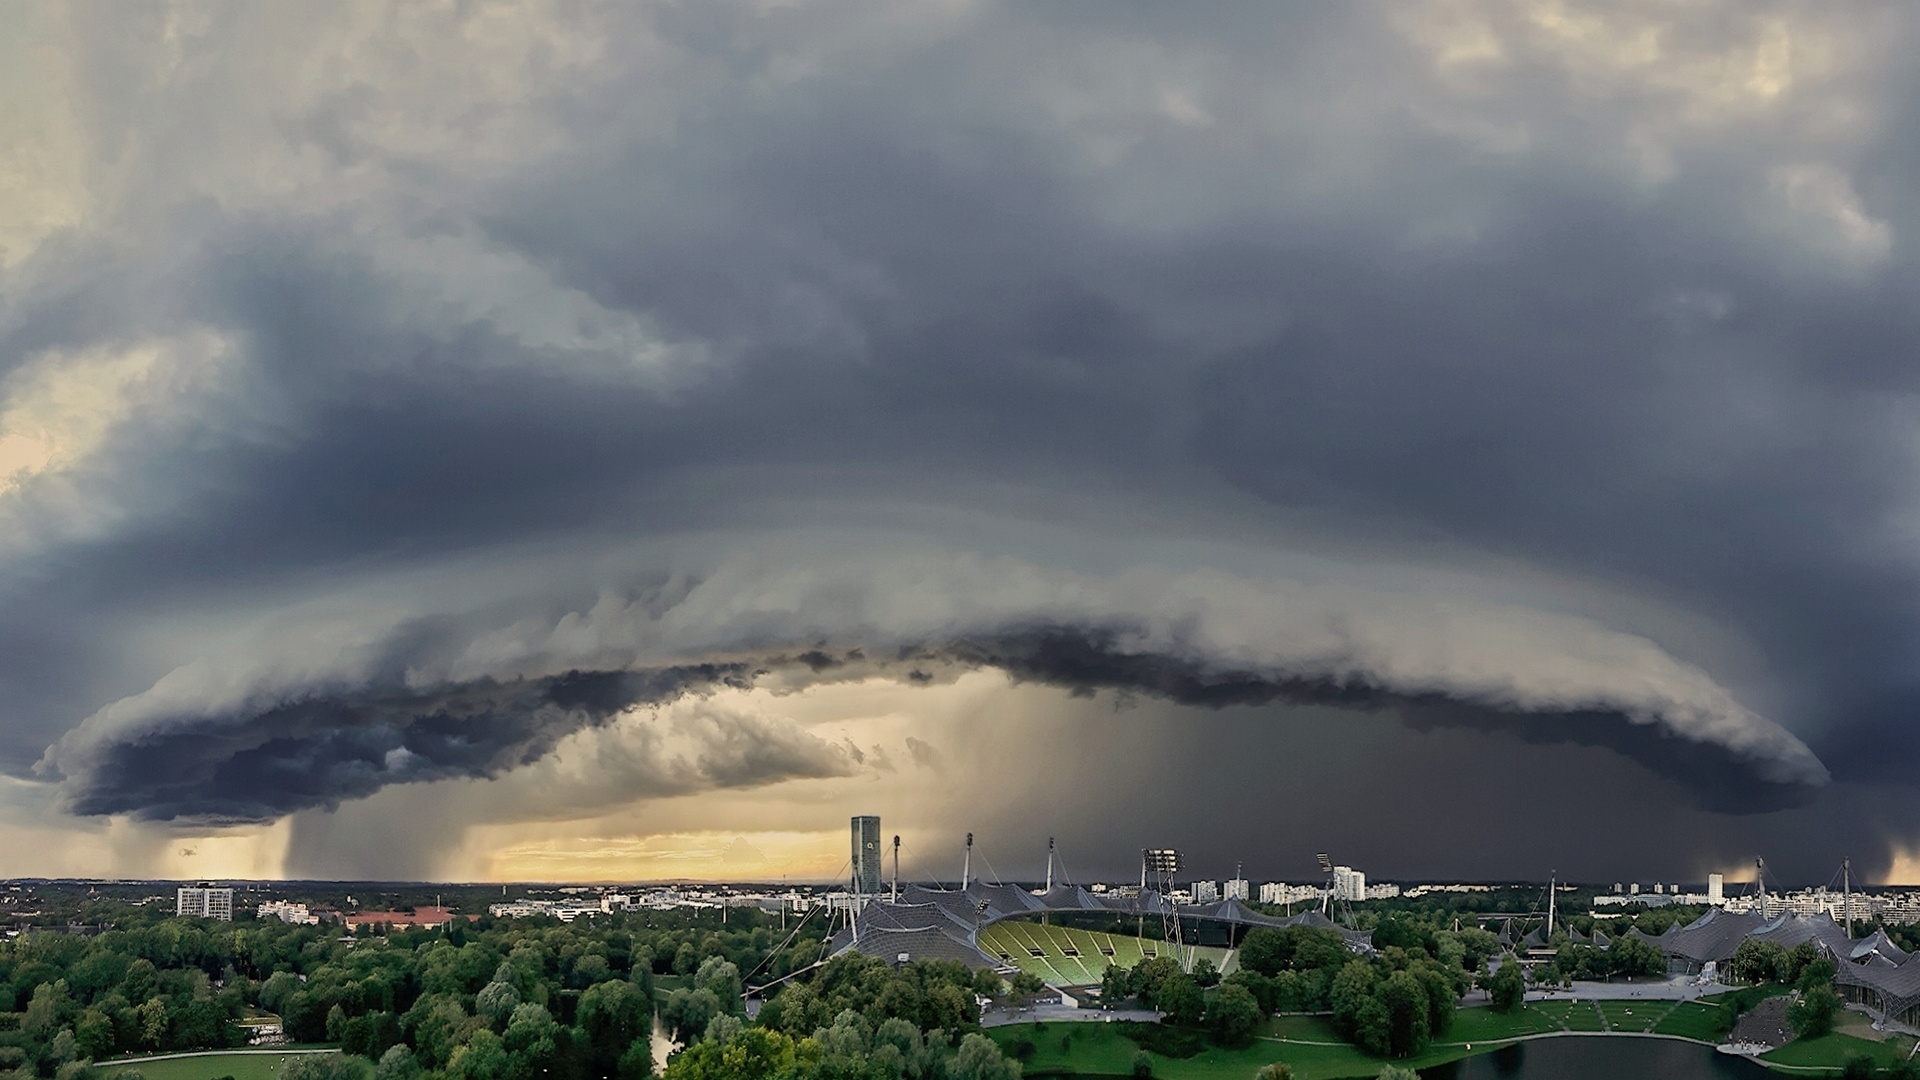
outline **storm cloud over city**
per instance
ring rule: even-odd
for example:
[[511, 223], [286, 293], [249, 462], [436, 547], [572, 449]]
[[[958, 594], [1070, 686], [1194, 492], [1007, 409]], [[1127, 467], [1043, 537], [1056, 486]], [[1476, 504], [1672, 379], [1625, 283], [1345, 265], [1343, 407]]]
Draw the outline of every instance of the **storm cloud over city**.
[[0, 835], [0, 873], [443, 879], [833, 878], [850, 813], [882, 813], [926, 876], [953, 875], [967, 830], [1007, 876], [1037, 873], [1051, 835], [1077, 870], [1125, 875], [1145, 845], [1179, 845], [1196, 872], [1304, 879], [1327, 849], [1381, 877], [1730, 879], [1760, 854], [1783, 879], [1920, 880], [1920, 105], [1913, 12], [1901, 5], [1452, 2], [1328, 5], [828, 3], [169, 5], [23, 8], [0, 51]]

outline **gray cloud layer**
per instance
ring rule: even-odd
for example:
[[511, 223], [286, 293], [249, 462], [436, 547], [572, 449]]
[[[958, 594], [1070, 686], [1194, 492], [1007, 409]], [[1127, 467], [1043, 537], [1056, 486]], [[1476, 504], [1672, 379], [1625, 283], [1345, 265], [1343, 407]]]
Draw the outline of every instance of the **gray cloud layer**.
[[[383, 13], [164, 6], [139, 19], [81, 6], [23, 29], [45, 47], [19, 58], [23, 170], [0, 236], [0, 765], [61, 776], [76, 812], [254, 821], [416, 779], [501, 774], [617, 712], [739, 679], [848, 678], [798, 660], [811, 649], [908, 678], [919, 660], [1205, 704], [1326, 702], [1623, 751], [1725, 810], [1800, 804], [1820, 781], [1906, 785], [1916, 738], [1914, 303], [1912, 14], [1897, 6], [1533, 7], [1490, 2], [1172, 13], [1152, 6], [587, 5]], [[832, 565], [764, 538], [827, 525], [858, 537], [863, 557]], [[714, 783], [830, 773], [828, 761], [783, 752]], [[1819, 846], [1844, 797], [1784, 818], [1782, 845]], [[1873, 825], [1892, 842], [1920, 833], [1897, 813]], [[1310, 550], [1316, 570], [1260, 562]]]
[[[1373, 594], [1349, 586], [1133, 571], [1113, 580], [1050, 572], [1016, 560], [929, 556], [766, 566], [726, 563], [709, 577], [601, 599], [591, 609], [488, 628], [464, 619], [409, 623], [370, 647], [316, 656], [324, 631], [289, 636], [295, 656], [184, 668], [87, 719], [47, 753], [42, 770], [64, 777], [75, 812], [261, 821], [413, 780], [496, 775], [539, 758], [561, 737], [630, 709], [770, 676], [778, 686], [873, 675], [930, 681], [944, 668], [986, 666], [1073, 689], [1113, 688], [1215, 707], [1285, 702], [1397, 708], [1430, 722], [1462, 722], [1459, 713], [1497, 727], [1531, 716], [1582, 738], [1574, 718], [1606, 726], [1647, 725], [1669, 740], [1710, 748], [1768, 785], [1824, 785], [1829, 773], [1800, 739], [1743, 707], [1701, 671], [1675, 661], [1647, 641], [1580, 620], [1430, 593]], [[770, 746], [767, 761], [736, 752], [741, 777], [808, 775], [809, 763]]]

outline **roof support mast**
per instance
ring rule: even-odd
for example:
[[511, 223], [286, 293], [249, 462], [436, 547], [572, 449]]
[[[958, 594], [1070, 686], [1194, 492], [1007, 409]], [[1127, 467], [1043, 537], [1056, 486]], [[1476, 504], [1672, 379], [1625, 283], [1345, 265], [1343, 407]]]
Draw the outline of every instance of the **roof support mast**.
[[891, 898], [891, 902], [897, 904], [899, 897], [899, 864], [901, 840], [900, 836], [896, 834], [893, 838], [893, 868]]
[[1049, 837], [1046, 879], [1046, 892], [1051, 893], [1053, 885], [1053, 874], [1055, 847], [1055, 838]]
[[1550, 871], [1549, 902], [1546, 925], [1546, 938], [1550, 948], [1554, 925], [1555, 909], [1555, 896], [1557, 881], [1557, 871]]
[[960, 885], [961, 891], [965, 891], [970, 881], [970, 869], [971, 853], [974, 842], [974, 836], [970, 831], [966, 836], [965, 854], [963, 864], [963, 872]]

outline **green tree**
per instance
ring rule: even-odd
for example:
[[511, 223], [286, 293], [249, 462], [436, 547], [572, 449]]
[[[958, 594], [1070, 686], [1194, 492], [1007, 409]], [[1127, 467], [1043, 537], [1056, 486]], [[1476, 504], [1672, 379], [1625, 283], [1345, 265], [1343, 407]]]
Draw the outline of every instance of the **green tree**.
[[1518, 962], [1509, 958], [1495, 971], [1480, 980], [1481, 984], [1489, 993], [1491, 1010], [1496, 1013], [1509, 1014], [1519, 1010], [1524, 1004], [1526, 988]]
[[165, 1000], [158, 996], [151, 998], [134, 1010], [140, 1040], [145, 1046], [157, 1049], [162, 1046], [166, 1039], [168, 1031], [168, 1012]]
[[986, 1036], [977, 1033], [966, 1035], [962, 1040], [949, 1073], [953, 1080], [1020, 1080], [1021, 1070], [1017, 1063], [1006, 1060], [997, 1044]]
[[1148, 1051], [1141, 1049], [1134, 1053], [1131, 1060], [1130, 1075], [1138, 1080], [1145, 1080], [1152, 1077], [1154, 1066], [1152, 1056]]
[[1611, 972], [1631, 976], [1658, 976], [1666, 973], [1667, 967], [1666, 958], [1657, 947], [1636, 937], [1623, 935], [1613, 941], [1605, 956]]
[[446, 1071], [447, 1080], [504, 1080], [509, 1074], [510, 1059], [501, 1038], [491, 1030], [483, 1028], [475, 1033], [466, 1044], [454, 1050]]
[[724, 1006], [730, 1006], [729, 1011], [736, 1011], [742, 996], [742, 982], [737, 966], [721, 957], [710, 957], [700, 964], [694, 979], [694, 985], [711, 990]]
[[1751, 983], [1758, 983], [1777, 980], [1790, 966], [1788, 955], [1777, 943], [1751, 940], [1745, 940], [1737, 948], [1729, 964], [1730, 971], [1734, 978]]
[[1130, 971], [1129, 986], [1132, 995], [1159, 1009], [1158, 997], [1161, 984], [1169, 979], [1183, 975], [1179, 963], [1171, 957], [1159, 956], [1141, 961]]
[[1291, 1065], [1283, 1062], [1274, 1062], [1263, 1066], [1257, 1071], [1255, 1080], [1293, 1080], [1294, 1074]]
[[1374, 996], [1378, 979], [1372, 964], [1365, 960], [1353, 959], [1342, 967], [1334, 979], [1329, 992], [1329, 1002], [1332, 1008], [1335, 1027], [1351, 1039], [1357, 1029], [1356, 1023], [1361, 1007]]
[[379, 1059], [375, 1069], [374, 1080], [417, 1080], [420, 1073], [419, 1064], [410, 1048], [403, 1044], [396, 1044], [385, 1051]]
[[63, 1028], [49, 1041], [47, 1054], [48, 1058], [57, 1065], [63, 1065], [76, 1059], [79, 1055], [78, 1044], [71, 1028]]
[[67, 982], [62, 978], [53, 982], [43, 982], [37, 985], [20, 1024], [20, 1030], [36, 1041], [47, 1039], [69, 1016], [73, 1008]]
[[1103, 973], [1101, 985], [1101, 1001], [1104, 1006], [1111, 1008], [1120, 1006], [1129, 995], [1128, 984], [1128, 970], [1110, 962]]
[[1178, 1025], [1193, 1025], [1199, 1022], [1203, 1014], [1203, 1001], [1200, 991], [1191, 978], [1184, 974], [1175, 974], [1162, 981], [1156, 995], [1156, 1006], [1164, 1015], [1166, 1020]]
[[483, 988], [476, 999], [476, 1013], [496, 1028], [503, 1028], [513, 1011], [520, 1003], [519, 993], [512, 983], [499, 980], [496, 973], [496, 979]]
[[1832, 1032], [1835, 1017], [1842, 1007], [1841, 999], [1830, 985], [1818, 985], [1801, 993], [1787, 1010], [1787, 1020], [1798, 1038], [1815, 1038]]
[[1245, 1046], [1249, 1042], [1263, 1015], [1257, 1000], [1242, 984], [1227, 984], [1214, 991], [1206, 1004], [1206, 1021], [1218, 1042], [1231, 1047]]
[[1425, 1049], [1430, 1039], [1430, 1027], [1427, 992], [1421, 981], [1408, 971], [1396, 971], [1386, 979], [1380, 990], [1378, 1000], [1385, 1008], [1389, 1018], [1388, 1040], [1391, 1054], [1397, 1057], [1409, 1057]]
[[339, 1003], [335, 1003], [329, 1008], [325, 1016], [325, 1032], [327, 1040], [331, 1042], [339, 1042], [344, 1039], [347, 1022], [346, 1013]]
[[[620, 1058], [634, 1041], [648, 1039], [650, 1017], [644, 995], [628, 982], [607, 981], [593, 985], [582, 994], [577, 1008], [577, 1021], [586, 1041], [586, 1062], [589, 1075], [611, 1078], [617, 1071]], [[706, 1022], [721, 1013], [716, 999]], [[713, 998], [711, 991], [704, 989], [695, 992]], [[701, 1024], [699, 1030], [703, 1035], [707, 1025]]]
[[1421, 1080], [1418, 1073], [1413, 1070], [1389, 1064], [1384, 1066], [1378, 1076], [1377, 1080]]
[[700, 955], [691, 942], [682, 942], [674, 954], [671, 966], [674, 974], [681, 975], [689, 975], [694, 974], [700, 962]]
[[675, 1056], [668, 1064], [664, 1080], [770, 1080], [791, 1075], [796, 1063], [796, 1044], [792, 1038], [781, 1032], [756, 1027], [745, 1029], [728, 1044], [701, 1042]]
[[723, 1011], [720, 1002], [710, 990], [700, 988], [695, 990], [679, 989], [670, 994], [660, 1008], [661, 1021], [672, 1029], [677, 1039], [684, 1043], [692, 1043], [701, 1037], [713, 1017]]
[[109, 1012], [98, 1003], [86, 1009], [75, 1021], [74, 1032], [81, 1055], [89, 1059], [97, 1060], [105, 1058], [113, 1052], [115, 1039], [113, 1020]]
[[1363, 1000], [1356, 1011], [1353, 1021], [1353, 1042], [1365, 1051], [1376, 1056], [1386, 1056], [1392, 1051], [1393, 1018], [1379, 998], [1370, 996]]
[[1007, 1003], [1011, 1008], [1018, 1009], [1026, 1007], [1036, 995], [1045, 989], [1046, 984], [1038, 976], [1023, 971], [1016, 974], [1010, 981], [1007, 996]]
[[277, 1074], [278, 1080], [359, 1080], [359, 1068], [344, 1055], [336, 1053], [293, 1055]]
[[1219, 984], [1220, 980], [1220, 974], [1215, 964], [1208, 957], [1200, 957], [1193, 966], [1192, 976], [1196, 984], [1202, 988], [1210, 988]]

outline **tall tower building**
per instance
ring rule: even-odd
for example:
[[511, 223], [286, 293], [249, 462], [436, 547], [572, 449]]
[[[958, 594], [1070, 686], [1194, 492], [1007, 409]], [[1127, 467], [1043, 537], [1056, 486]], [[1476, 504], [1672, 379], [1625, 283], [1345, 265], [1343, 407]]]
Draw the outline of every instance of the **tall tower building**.
[[881, 891], [881, 820], [876, 814], [851, 817], [852, 867], [852, 880], [854, 891], [861, 896], [878, 897]]
[[1719, 873], [1710, 873], [1707, 880], [1707, 890], [1708, 904], [1714, 906], [1720, 906], [1724, 904], [1724, 876]]

